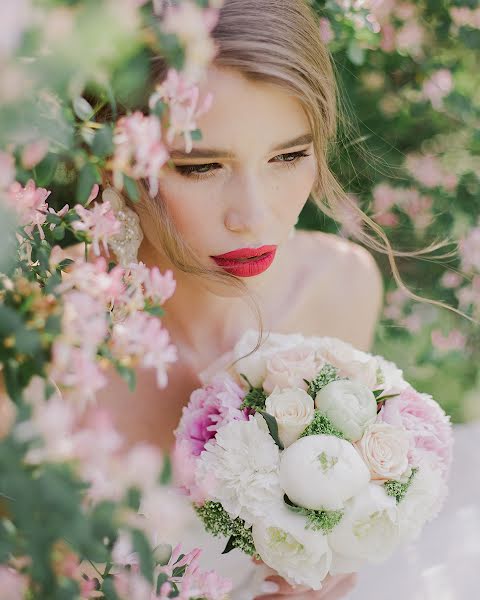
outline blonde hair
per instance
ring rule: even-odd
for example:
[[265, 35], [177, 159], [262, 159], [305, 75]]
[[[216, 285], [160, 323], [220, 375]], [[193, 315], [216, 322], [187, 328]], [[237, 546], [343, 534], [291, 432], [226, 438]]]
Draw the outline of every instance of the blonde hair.
[[[318, 175], [310, 196], [315, 205], [328, 216], [341, 223], [346, 206], [357, 215], [365, 226], [356, 238], [371, 249], [387, 255], [394, 279], [411, 299], [443, 307], [473, 320], [460, 311], [439, 301], [422, 298], [409, 290], [401, 279], [395, 257], [421, 257], [445, 247], [449, 241], [434, 242], [426, 248], [412, 251], [399, 251], [393, 249], [383, 229], [357, 206], [343, 189], [329, 167], [330, 156], [337, 143], [338, 126], [340, 122], [350, 135], [356, 134], [356, 127], [347, 117], [344, 103], [338, 89], [333, 61], [327, 48], [321, 39], [317, 17], [307, 0], [225, 0], [212, 35], [218, 49], [213, 65], [237, 70], [250, 80], [271, 83], [289, 91], [301, 102], [310, 123], [315, 155], [318, 162]], [[164, 205], [161, 201], [161, 182], [158, 198], [151, 199], [143, 181], [141, 204], [136, 207], [136, 211], [147, 211], [151, 220], [157, 224], [159, 240], [165, 253], [174, 265], [185, 272], [227, 281], [238, 287], [244, 287], [244, 283], [230, 274], [203, 267], [184, 241], [179, 237]], [[165, 78], [168, 66], [162, 56], [154, 58], [152, 73], [154, 83], [159, 83]], [[454, 250], [436, 256], [435, 260], [456, 255]]]

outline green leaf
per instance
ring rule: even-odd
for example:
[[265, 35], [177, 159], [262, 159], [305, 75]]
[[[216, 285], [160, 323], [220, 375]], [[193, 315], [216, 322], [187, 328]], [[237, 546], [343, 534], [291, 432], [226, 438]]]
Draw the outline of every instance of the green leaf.
[[77, 202], [83, 205], [87, 202], [93, 186], [101, 183], [101, 176], [97, 167], [88, 161], [80, 170], [77, 182], [76, 197]]
[[104, 594], [106, 600], [119, 600], [115, 587], [114, 582], [114, 578], [111, 576], [107, 576], [103, 581], [101, 588], [101, 590]]
[[137, 512], [139, 510], [141, 499], [141, 491], [136, 487], [130, 487], [127, 492], [126, 497], [126, 503], [128, 507]]
[[154, 566], [152, 549], [144, 533], [140, 530], [134, 529], [131, 533], [132, 544], [134, 551], [138, 553], [140, 564], [140, 569], [144, 577], [153, 585], [153, 572]]
[[163, 584], [167, 582], [168, 580], [168, 575], [165, 573], [160, 573], [158, 576], [157, 580], [156, 589], [156, 594], [158, 595], [160, 594], [160, 590]]
[[65, 236], [65, 225], [62, 223], [54, 228], [52, 234], [53, 232], [53, 238], [58, 241], [58, 240], [62, 240]]
[[93, 107], [90, 104], [84, 97], [78, 96], [73, 101], [73, 109], [75, 114], [80, 120], [84, 121], [88, 121], [93, 117], [94, 113]]
[[117, 371], [120, 375], [128, 384], [130, 392], [134, 391], [136, 387], [136, 375], [135, 370], [129, 367], [124, 366], [117, 362], [115, 366]]
[[138, 202], [140, 198], [140, 194], [138, 188], [137, 182], [132, 178], [124, 174], [123, 175], [124, 187], [129, 198], [134, 202]]
[[266, 422], [271, 436], [280, 450], [285, 449], [279, 437], [278, 430], [278, 425], [275, 417], [264, 411], [260, 410], [259, 409], [258, 413], [262, 415]]
[[234, 535], [233, 537], [232, 535], [228, 540], [226, 545], [223, 551], [222, 550], [222, 554], [226, 554], [236, 548]]
[[52, 180], [54, 176], [57, 166], [59, 159], [57, 155], [52, 153], [48, 153], [41, 162], [36, 165], [33, 170], [34, 179], [37, 187], [48, 187]]
[[172, 479], [172, 466], [170, 456], [166, 453], [164, 460], [162, 471], [160, 475], [160, 481], [161, 485], [167, 485], [171, 483]]
[[106, 124], [99, 130], [95, 134], [92, 145], [92, 151], [98, 158], [103, 158], [113, 153], [114, 148], [113, 141], [113, 129], [110, 124]]
[[201, 130], [197, 128], [197, 129], [194, 130], [190, 132], [191, 137], [193, 141], [198, 141], [202, 140], [202, 135]]
[[157, 317], [161, 317], [165, 315], [165, 311], [162, 306], [158, 305], [145, 305], [144, 310], [148, 313], [152, 315]]

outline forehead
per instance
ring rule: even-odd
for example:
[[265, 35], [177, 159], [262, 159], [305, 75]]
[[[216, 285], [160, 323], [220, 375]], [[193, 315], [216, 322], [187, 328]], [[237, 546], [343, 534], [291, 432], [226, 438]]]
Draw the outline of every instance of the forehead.
[[[274, 145], [310, 131], [308, 119], [300, 101], [287, 90], [268, 82], [249, 80], [239, 72], [233, 69], [220, 68], [212, 66], [207, 70], [206, 77], [199, 86], [200, 103], [208, 92], [213, 93], [213, 102], [211, 108], [197, 119], [197, 126], [202, 130], [202, 140], [193, 143], [195, 148], [221, 147], [239, 155], [243, 152], [267, 151]], [[177, 138], [173, 148], [181, 148], [181, 139]]]

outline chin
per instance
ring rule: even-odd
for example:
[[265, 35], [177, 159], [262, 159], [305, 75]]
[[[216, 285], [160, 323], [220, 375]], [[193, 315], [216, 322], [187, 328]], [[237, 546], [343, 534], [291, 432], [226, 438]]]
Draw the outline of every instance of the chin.
[[237, 279], [241, 285], [235, 285], [235, 282], [225, 282], [203, 279], [202, 284], [209, 292], [219, 297], [232, 298], [241, 298], [255, 292], [265, 279], [266, 272], [265, 272], [258, 275], [250, 277], [238, 277]]

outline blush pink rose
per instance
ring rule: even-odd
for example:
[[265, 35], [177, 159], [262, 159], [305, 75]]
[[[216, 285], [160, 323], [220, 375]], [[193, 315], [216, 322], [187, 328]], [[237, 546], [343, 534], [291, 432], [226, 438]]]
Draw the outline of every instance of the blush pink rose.
[[397, 427], [403, 428], [410, 434], [411, 442], [409, 456], [409, 461], [412, 466], [417, 466], [425, 454], [439, 467], [444, 475], [448, 473], [452, 458], [453, 437], [450, 419], [439, 405], [427, 394], [422, 394], [411, 388], [407, 388], [397, 396], [387, 401], [379, 412], [377, 421], [387, 423]]
[[277, 387], [281, 389], [288, 388], [300, 388], [306, 391], [307, 385], [304, 380], [305, 379], [309, 381], [315, 377], [320, 369], [319, 363], [315, 358], [315, 354], [312, 349], [304, 347], [296, 347], [275, 353], [267, 362], [267, 375], [262, 386], [269, 395]]

